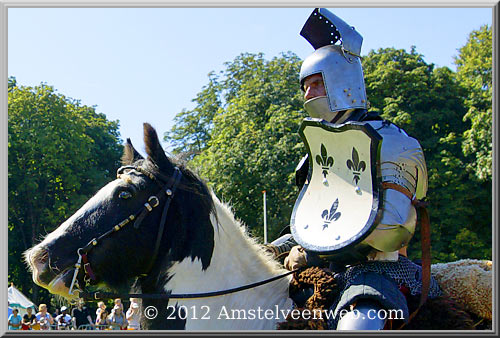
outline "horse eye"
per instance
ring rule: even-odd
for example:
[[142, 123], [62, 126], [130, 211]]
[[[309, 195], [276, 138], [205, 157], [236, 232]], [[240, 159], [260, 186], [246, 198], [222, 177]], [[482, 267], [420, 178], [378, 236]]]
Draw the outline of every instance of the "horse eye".
[[127, 199], [133, 196], [132, 195], [130, 192], [126, 191], [122, 191], [121, 193], [120, 191], [119, 198], [123, 199]]

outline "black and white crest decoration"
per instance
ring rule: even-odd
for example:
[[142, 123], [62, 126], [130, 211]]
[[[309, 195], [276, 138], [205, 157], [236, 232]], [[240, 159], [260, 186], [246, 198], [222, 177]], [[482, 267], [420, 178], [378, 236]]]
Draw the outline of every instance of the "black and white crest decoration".
[[307, 250], [327, 254], [349, 249], [366, 238], [376, 226], [381, 214], [380, 179], [379, 157], [382, 138], [370, 125], [357, 122], [350, 122], [340, 125], [332, 124], [320, 119], [306, 118], [299, 129], [299, 133], [307, 148], [311, 170], [309, 179], [304, 186], [294, 206], [291, 221], [291, 231], [296, 241]]

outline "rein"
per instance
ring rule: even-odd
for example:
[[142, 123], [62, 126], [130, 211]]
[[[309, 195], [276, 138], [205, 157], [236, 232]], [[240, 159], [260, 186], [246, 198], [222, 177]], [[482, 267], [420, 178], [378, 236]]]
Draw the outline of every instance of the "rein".
[[225, 290], [193, 294], [119, 294], [103, 292], [83, 292], [78, 295], [82, 298], [99, 300], [100, 299], [125, 298], [161, 299], [186, 299], [205, 298], [221, 296], [257, 287], [277, 280], [299, 271], [301, 269], [297, 269], [280, 275], [261, 281], [246, 285]]
[[[154, 195], [149, 197], [143, 208], [134, 214], [132, 214], [103, 234], [97, 238], [92, 239], [88, 244], [81, 248], [77, 249], [78, 259], [73, 268], [75, 268], [72, 281], [69, 290], [69, 295], [73, 295], [75, 286], [79, 289], [77, 278], [83, 262], [83, 266], [85, 275], [84, 279], [87, 284], [97, 281], [87, 256], [90, 251], [104, 239], [113, 233], [119, 231], [130, 222], [134, 222], [134, 228], [138, 229], [144, 218], [165, 199], [166, 199], [161, 218], [156, 241], [152, 258], [148, 267], [148, 271], [151, 269], [157, 257], [166, 222], [166, 218], [171, 201], [182, 177], [182, 173], [178, 167], [175, 167], [173, 176], [171, 176], [167, 183], [163, 185], [159, 193], [159, 197]], [[120, 176], [126, 169], [133, 169], [144, 174], [151, 179], [159, 183], [165, 183], [166, 179], [163, 175], [155, 175], [143, 168], [132, 166], [123, 166], [117, 170], [117, 177], [120, 178]]]

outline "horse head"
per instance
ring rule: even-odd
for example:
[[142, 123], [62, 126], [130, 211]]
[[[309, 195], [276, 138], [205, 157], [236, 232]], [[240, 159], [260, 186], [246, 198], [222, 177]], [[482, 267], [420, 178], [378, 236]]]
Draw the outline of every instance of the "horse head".
[[[40, 243], [25, 252], [25, 259], [31, 269], [34, 282], [54, 293], [75, 301], [83, 291], [109, 291], [126, 294], [130, 291], [156, 297], [143, 297], [142, 308], [147, 309], [153, 306], [159, 310], [157, 318], [143, 318], [143, 329], [274, 329], [278, 318], [267, 320], [255, 318], [220, 320], [216, 313], [224, 315], [228, 304], [236, 311], [257, 311], [261, 309], [283, 309], [292, 306], [288, 297], [288, 283], [291, 278], [263, 247], [248, 235], [244, 226], [236, 220], [230, 209], [217, 198], [198, 177], [185, 167], [169, 159], [162, 148], [155, 130], [148, 124], [144, 124], [144, 138], [147, 156], [142, 158], [127, 139], [121, 165], [117, 172], [117, 179], [109, 183]], [[273, 282], [264, 287], [254, 287], [220, 297], [186, 299], [170, 298], [174, 295], [208, 293], [250, 285], [267, 279]], [[188, 318], [187, 311], [199, 311]], [[287, 278], [274, 279], [280, 275]]]
[[[117, 292], [129, 292], [131, 285], [141, 276], [145, 284], [154, 289], [156, 285], [160, 286], [169, 277], [161, 273], [168, 270], [168, 266], [188, 258], [200, 260], [204, 270], [210, 265], [214, 246], [214, 229], [209, 219], [214, 207], [210, 192], [206, 185], [189, 170], [169, 159], [162, 148], [155, 129], [145, 122], [144, 127], [144, 139], [147, 156], [146, 160], [136, 151], [128, 139], [126, 143], [122, 160], [123, 167], [117, 170], [117, 178], [102, 188], [74, 214], [51, 233], [46, 236], [42, 242], [25, 252], [25, 259], [31, 269], [34, 282], [54, 293], [70, 299], [76, 297], [85, 284], [91, 284]], [[70, 291], [73, 286], [77, 292]], [[163, 221], [163, 228], [159, 228]]]

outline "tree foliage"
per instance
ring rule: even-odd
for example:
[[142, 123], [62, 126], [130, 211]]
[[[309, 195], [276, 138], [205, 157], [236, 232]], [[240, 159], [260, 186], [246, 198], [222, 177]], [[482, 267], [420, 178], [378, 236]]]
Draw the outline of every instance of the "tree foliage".
[[459, 49], [459, 55], [454, 59], [457, 66], [457, 77], [461, 84], [466, 89], [467, 95], [465, 99], [465, 105], [468, 110], [464, 117], [464, 121], [470, 121], [472, 127], [464, 133], [464, 137], [463, 146], [464, 154], [472, 157], [471, 161], [467, 164], [467, 169], [471, 170], [482, 181], [491, 181], [492, 173], [492, 52], [492, 31], [490, 26], [486, 25], [479, 29], [471, 32], [465, 45]]
[[34, 88], [19, 86], [14, 78], [10, 78], [8, 88], [8, 185], [9, 213], [8, 217], [9, 235], [9, 277], [22, 291], [32, 295], [36, 301], [38, 289], [32, 284], [31, 277], [22, 261], [22, 253], [36, 243], [46, 234], [52, 231], [78, 208], [101, 186], [113, 177], [121, 155], [121, 145], [119, 140], [118, 121], [108, 121], [104, 114], [96, 113], [94, 108], [82, 105], [77, 101], [56, 93], [53, 87], [43, 84]]

